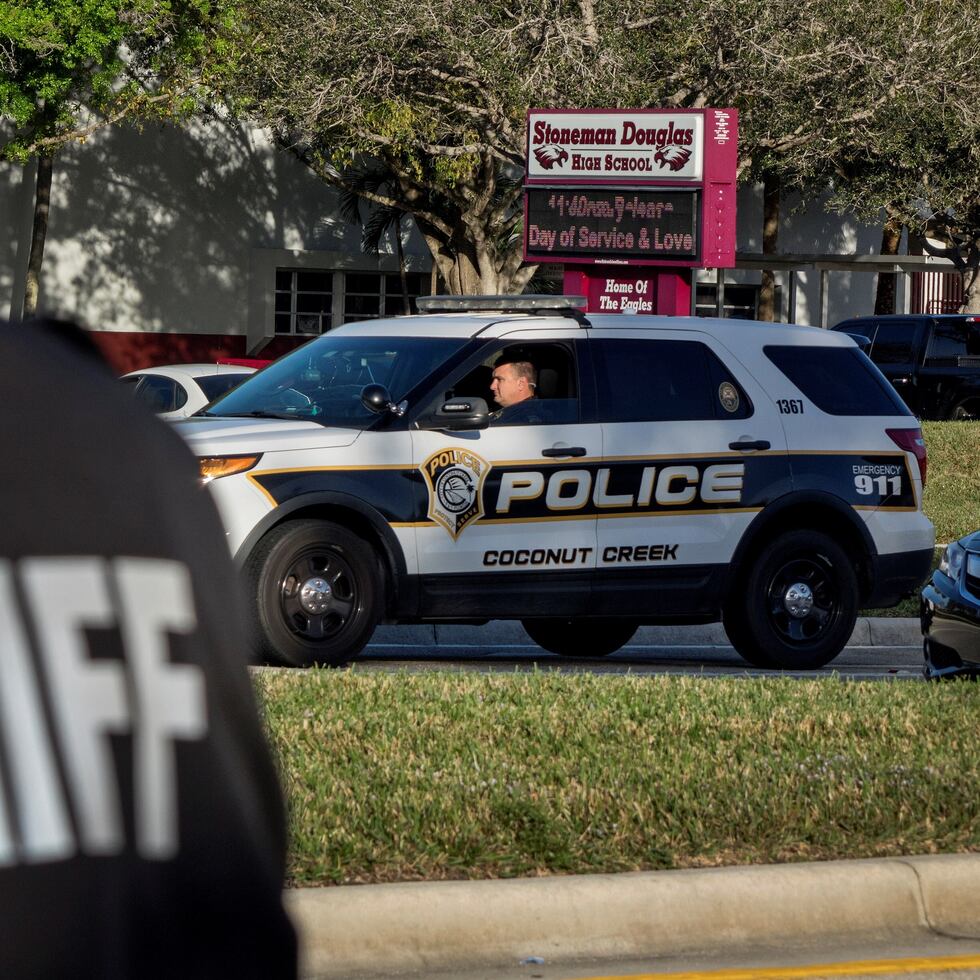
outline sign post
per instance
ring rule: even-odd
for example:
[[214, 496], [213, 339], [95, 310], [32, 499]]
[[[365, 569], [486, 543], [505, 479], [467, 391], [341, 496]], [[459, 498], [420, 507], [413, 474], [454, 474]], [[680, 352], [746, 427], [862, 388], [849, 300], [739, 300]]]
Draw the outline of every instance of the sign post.
[[737, 111], [733, 109], [666, 110], [531, 110], [528, 114], [528, 151], [525, 190], [524, 258], [530, 262], [563, 262], [565, 293], [586, 295], [590, 312], [634, 312], [685, 315], [690, 312], [693, 269], [734, 267], [737, 145]]

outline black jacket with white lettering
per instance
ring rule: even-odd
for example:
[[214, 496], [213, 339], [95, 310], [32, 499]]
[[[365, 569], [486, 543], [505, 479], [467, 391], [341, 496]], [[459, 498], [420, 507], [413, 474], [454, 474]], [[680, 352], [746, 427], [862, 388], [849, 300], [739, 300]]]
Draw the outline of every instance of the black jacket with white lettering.
[[282, 905], [286, 830], [281, 793], [245, 666], [238, 587], [214, 507], [197, 482], [195, 462], [169, 427], [143, 410], [101, 364], [40, 327], [0, 324], [0, 468], [0, 978], [55, 978], [181, 978], [284, 978], [296, 976], [296, 937]]

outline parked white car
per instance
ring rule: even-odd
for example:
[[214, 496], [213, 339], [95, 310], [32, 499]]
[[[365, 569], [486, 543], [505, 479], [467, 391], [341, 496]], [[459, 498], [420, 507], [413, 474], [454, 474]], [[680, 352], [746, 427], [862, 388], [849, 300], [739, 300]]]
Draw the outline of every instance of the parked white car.
[[216, 363], [197, 363], [191, 364], [159, 366], [132, 371], [122, 376], [121, 381], [132, 389], [137, 399], [163, 418], [170, 420], [186, 418], [227, 392], [257, 370], [253, 367]]

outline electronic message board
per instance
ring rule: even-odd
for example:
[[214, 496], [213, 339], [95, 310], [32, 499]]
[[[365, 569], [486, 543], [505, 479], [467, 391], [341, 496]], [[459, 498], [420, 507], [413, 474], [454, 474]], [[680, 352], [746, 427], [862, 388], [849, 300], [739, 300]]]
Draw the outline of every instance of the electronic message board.
[[532, 109], [528, 111], [525, 192], [524, 258], [530, 262], [563, 262], [565, 266], [620, 265], [723, 268], [734, 267], [738, 112], [733, 109]]
[[536, 261], [627, 259], [645, 264], [681, 259], [697, 261], [700, 257], [700, 193], [696, 190], [636, 188], [575, 188], [562, 185], [555, 187], [534, 186], [526, 188], [525, 237], [525, 255]]

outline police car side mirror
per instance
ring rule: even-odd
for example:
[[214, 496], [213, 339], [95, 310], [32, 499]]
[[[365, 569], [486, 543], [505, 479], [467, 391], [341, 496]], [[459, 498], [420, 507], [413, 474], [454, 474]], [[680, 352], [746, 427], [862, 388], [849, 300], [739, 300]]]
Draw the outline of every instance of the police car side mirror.
[[361, 402], [368, 410], [376, 414], [381, 414], [387, 412], [400, 416], [404, 414], [404, 404], [397, 405], [392, 402], [390, 394], [384, 385], [373, 383], [365, 386], [361, 391]]
[[489, 411], [486, 401], [478, 397], [457, 397], [444, 402], [427, 421], [426, 428], [454, 430], [458, 431], [483, 429], [488, 427], [490, 422]]

